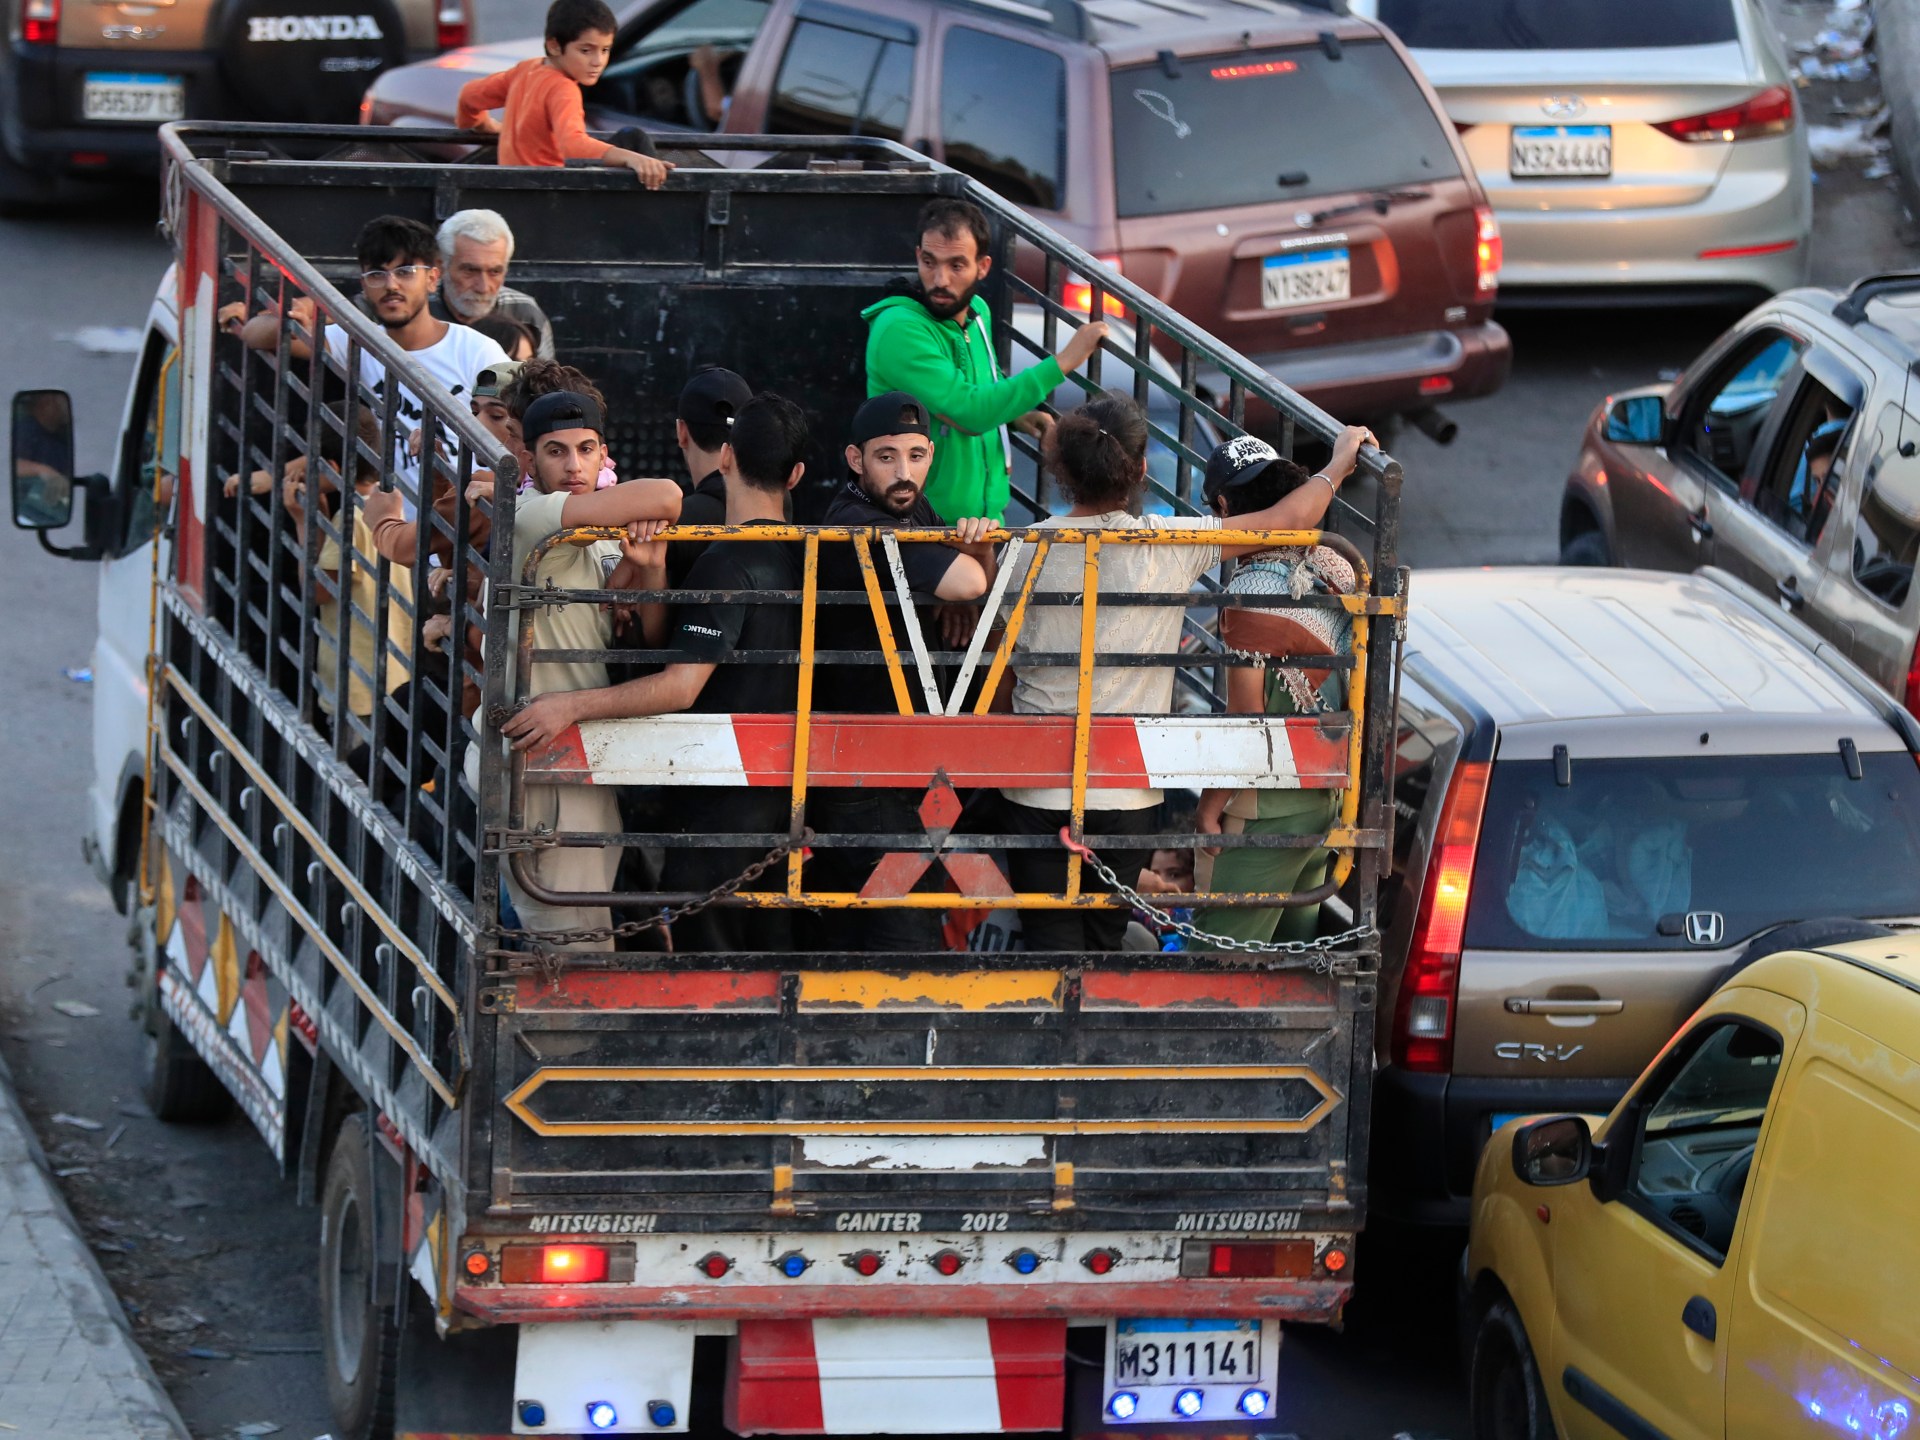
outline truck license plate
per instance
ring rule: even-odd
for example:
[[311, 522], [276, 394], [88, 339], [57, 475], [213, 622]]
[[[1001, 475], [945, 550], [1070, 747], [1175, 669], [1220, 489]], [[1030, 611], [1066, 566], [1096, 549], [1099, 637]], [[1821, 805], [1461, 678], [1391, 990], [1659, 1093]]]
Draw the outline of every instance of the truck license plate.
[[184, 117], [184, 81], [175, 77], [126, 73], [88, 73], [83, 81], [83, 118], [87, 120], [157, 122], [180, 119]]
[[1110, 1421], [1146, 1423], [1241, 1420], [1271, 1416], [1278, 1360], [1279, 1330], [1277, 1323], [1254, 1320], [1120, 1318], [1111, 1323], [1103, 1417]]
[[1336, 247], [1265, 257], [1262, 266], [1262, 302], [1265, 309], [1284, 308], [1350, 299], [1350, 261], [1348, 248]]
[[1611, 172], [1611, 127], [1606, 125], [1578, 126], [1515, 126], [1511, 134], [1510, 173], [1515, 178], [1554, 177], [1608, 177]]

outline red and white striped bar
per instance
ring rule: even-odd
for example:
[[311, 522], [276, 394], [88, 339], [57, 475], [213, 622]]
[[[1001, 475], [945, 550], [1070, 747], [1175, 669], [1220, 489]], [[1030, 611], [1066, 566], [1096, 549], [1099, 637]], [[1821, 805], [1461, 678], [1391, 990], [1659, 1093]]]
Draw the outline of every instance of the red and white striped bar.
[[1064, 1417], [1064, 1320], [987, 1318], [741, 1320], [726, 1389], [725, 1424], [737, 1434], [995, 1433], [1058, 1430]]
[[[818, 714], [812, 717], [808, 773], [809, 787], [926, 787], [940, 769], [956, 787], [1067, 788], [1072, 781], [1074, 716], [993, 715], [953, 717]], [[1308, 717], [1221, 716], [1161, 717], [1096, 716], [1092, 719], [1088, 782], [1089, 788], [1205, 788], [1338, 789], [1347, 785], [1349, 723]], [[556, 784], [786, 787], [791, 784], [796, 726], [792, 715], [683, 715], [587, 722], [567, 728], [551, 747], [528, 755], [526, 778], [531, 783]]]

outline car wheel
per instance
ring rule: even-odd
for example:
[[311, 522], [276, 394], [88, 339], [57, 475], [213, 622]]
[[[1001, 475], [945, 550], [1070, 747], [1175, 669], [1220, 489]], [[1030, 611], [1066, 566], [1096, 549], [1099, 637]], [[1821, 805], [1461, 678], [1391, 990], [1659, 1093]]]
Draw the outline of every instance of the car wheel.
[[1606, 567], [1612, 564], [1612, 559], [1605, 535], [1596, 529], [1579, 532], [1562, 543], [1560, 563], [1565, 566]]
[[1555, 1432], [1546, 1394], [1525, 1330], [1511, 1303], [1504, 1299], [1495, 1300], [1484, 1312], [1474, 1339], [1469, 1370], [1469, 1405], [1474, 1440], [1554, 1440]]
[[208, 1123], [224, 1119], [231, 1111], [233, 1099], [217, 1075], [198, 1054], [162, 1007], [155, 1006], [152, 1032], [148, 1038], [148, 1065], [142, 1094], [155, 1117], [168, 1123]]
[[376, 1249], [375, 1196], [366, 1117], [356, 1114], [344, 1119], [330, 1150], [323, 1193], [319, 1288], [324, 1366], [334, 1434], [342, 1440], [393, 1440], [399, 1332], [392, 1307], [378, 1302], [375, 1283], [379, 1259]]

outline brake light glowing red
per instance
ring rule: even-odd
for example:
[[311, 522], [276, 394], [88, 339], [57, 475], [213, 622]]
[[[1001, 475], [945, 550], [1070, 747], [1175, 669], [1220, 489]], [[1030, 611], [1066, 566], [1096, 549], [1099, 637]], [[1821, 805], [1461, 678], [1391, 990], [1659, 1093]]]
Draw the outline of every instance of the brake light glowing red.
[[[1276, 1243], [1207, 1243], [1208, 1257], [1205, 1273], [1210, 1278], [1298, 1278], [1310, 1275], [1314, 1264], [1314, 1248], [1311, 1239]], [[1183, 1264], [1183, 1271], [1191, 1267]]]
[[1231, 80], [1261, 76], [1291, 73], [1298, 69], [1297, 62], [1290, 60], [1220, 66], [1210, 69], [1210, 77], [1217, 80]]
[[571, 1285], [601, 1282], [608, 1278], [610, 1252], [606, 1247], [590, 1245], [513, 1245], [505, 1248], [501, 1255], [501, 1281], [507, 1284]]
[[1477, 290], [1484, 294], [1497, 290], [1499, 273], [1503, 264], [1503, 244], [1496, 216], [1489, 206], [1480, 205], [1475, 208], [1476, 228], [1475, 269]]
[[1791, 86], [1773, 86], [1735, 105], [1696, 115], [1656, 124], [1654, 128], [1674, 139], [1690, 143], [1725, 142], [1780, 134], [1792, 130], [1796, 117], [1796, 103]]
[[1411, 1071], [1438, 1073], [1450, 1069], [1461, 950], [1476, 850], [1484, 809], [1489, 767], [1485, 762], [1461, 762], [1456, 767], [1445, 800], [1398, 995], [1392, 1037], [1393, 1063]]
[[[1091, 314], [1093, 285], [1078, 273], [1068, 272], [1063, 283], [1061, 302], [1066, 309], [1085, 314]], [[1102, 308], [1105, 316], [1124, 317], [1127, 312], [1124, 305], [1110, 293], [1102, 293]], [[1115, 254], [1095, 257], [1116, 273], [1123, 273], [1122, 257]]]
[[465, 46], [469, 41], [471, 28], [465, 0], [449, 0], [439, 6], [436, 17], [436, 47], [443, 51]]
[[62, 0], [26, 0], [21, 21], [21, 36], [24, 44], [47, 46], [57, 44]]

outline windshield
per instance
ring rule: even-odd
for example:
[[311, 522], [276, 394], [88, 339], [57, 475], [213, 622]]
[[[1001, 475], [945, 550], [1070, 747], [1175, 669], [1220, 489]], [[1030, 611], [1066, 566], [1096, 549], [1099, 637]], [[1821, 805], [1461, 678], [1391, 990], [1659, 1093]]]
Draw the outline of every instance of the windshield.
[[1837, 751], [1827, 754], [1572, 761], [1572, 784], [1559, 786], [1552, 761], [1503, 761], [1494, 767], [1472, 886], [1465, 944], [1473, 948], [1547, 950], [1685, 950], [1697, 945], [1734, 946], [1775, 925], [1824, 916], [1900, 917], [1920, 915], [1920, 769], [1906, 753], [1861, 755], [1864, 780], [1851, 781]]
[[[1460, 174], [1442, 123], [1400, 58], [1384, 42], [1345, 42], [1336, 61], [1318, 46], [1237, 53], [1230, 57], [1185, 58], [1167, 64], [1117, 70], [1112, 73], [1115, 165], [1119, 216], [1131, 217], [1298, 200], [1332, 193], [1415, 185]], [[1262, 137], [1257, 148], [1244, 143], [1250, 134]]]
[[1379, 0], [1379, 19], [1412, 48], [1465, 50], [1536, 50], [1635, 49], [1724, 43], [1738, 38], [1731, 0]]

